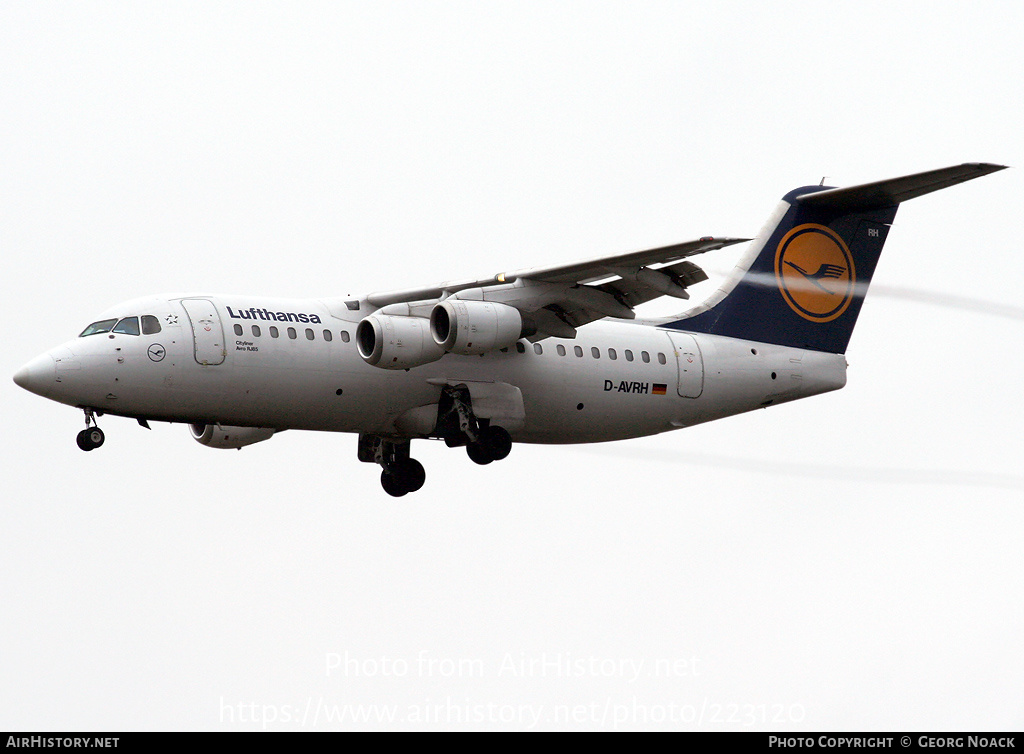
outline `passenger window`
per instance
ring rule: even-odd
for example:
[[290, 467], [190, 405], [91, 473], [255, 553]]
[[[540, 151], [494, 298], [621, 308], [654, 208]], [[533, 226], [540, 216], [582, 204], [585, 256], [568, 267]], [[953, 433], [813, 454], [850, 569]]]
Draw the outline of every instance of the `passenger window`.
[[255, 337], [261, 337], [262, 332], [260, 326], [254, 325], [252, 327], [252, 335]]
[[278, 338], [279, 336], [279, 331], [277, 327], [276, 326], [272, 326], [269, 328], [269, 332], [272, 338]]
[[296, 339], [297, 337], [297, 333], [295, 328], [291, 327], [290, 326], [287, 330], [288, 337], [291, 339]]
[[540, 343], [535, 343], [533, 346], [534, 352], [539, 355], [543, 354], [543, 349]]
[[650, 363], [650, 356], [648, 352], [642, 350], [641, 355], [642, 361], [645, 363]]
[[525, 347], [523, 343], [521, 342], [517, 342], [516, 345], [517, 352], [521, 354], [525, 353]]
[[631, 350], [627, 349], [624, 352], [626, 361], [628, 362], [632, 362], [634, 360], [634, 356]]
[[325, 341], [330, 342], [333, 340], [333, 335], [331, 331], [325, 329], [323, 332], [323, 336], [325, 340]]
[[112, 332], [116, 333], [132, 335], [136, 336], [140, 334], [139, 321], [138, 317], [133, 316], [122, 319], [113, 329]]
[[92, 323], [81, 333], [79, 337], [84, 337], [95, 334], [106, 333], [110, 331], [113, 326], [117, 323], [117, 319], [109, 319]]
[[313, 330], [309, 328], [305, 328], [305, 335], [307, 339], [311, 341], [315, 339], [315, 335]]
[[596, 347], [592, 347], [591, 351], [593, 359], [600, 359], [600, 349]]
[[617, 354], [615, 349], [609, 347], [608, 352], [609, 359], [613, 360], [617, 360]]
[[581, 357], [583, 356], [583, 352], [582, 347], [578, 346], [574, 346], [574, 352], [577, 357]]
[[559, 356], [565, 356], [566, 354], [566, 350], [564, 346], [560, 344], [556, 346], [556, 350]]
[[157, 317], [150, 315], [145, 315], [141, 317], [142, 333], [146, 335], [156, 334], [161, 332], [161, 326]]
[[659, 364], [665, 365], [667, 363], [665, 354], [659, 352], [658, 355], [658, 360]]
[[342, 331], [341, 332], [341, 340], [346, 343], [350, 342], [350, 337], [348, 332], [344, 330]]
[[233, 326], [233, 330], [236, 336], [240, 336], [243, 334], [243, 330], [241, 325], [240, 324], [236, 324]]

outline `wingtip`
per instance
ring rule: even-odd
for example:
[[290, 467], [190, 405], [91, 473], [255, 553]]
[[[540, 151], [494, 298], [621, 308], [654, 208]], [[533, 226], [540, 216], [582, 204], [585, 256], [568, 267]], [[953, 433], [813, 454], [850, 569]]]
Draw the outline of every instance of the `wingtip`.
[[711, 243], [720, 246], [725, 246], [749, 241], [753, 239], [747, 238], [725, 237], [705, 236], [699, 239], [699, 243]]
[[976, 163], [965, 163], [965, 166], [973, 167], [982, 171], [985, 173], [990, 173], [995, 172], [1009, 168], [1011, 166], [992, 163], [987, 163], [980, 162]]

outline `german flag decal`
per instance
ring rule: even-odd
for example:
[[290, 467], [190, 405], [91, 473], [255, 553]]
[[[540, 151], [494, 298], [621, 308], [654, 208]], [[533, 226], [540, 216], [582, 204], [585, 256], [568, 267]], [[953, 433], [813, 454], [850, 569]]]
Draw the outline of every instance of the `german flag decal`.
[[667, 390], [667, 385], [659, 383], [653, 383], [652, 388], [652, 395], [665, 395]]

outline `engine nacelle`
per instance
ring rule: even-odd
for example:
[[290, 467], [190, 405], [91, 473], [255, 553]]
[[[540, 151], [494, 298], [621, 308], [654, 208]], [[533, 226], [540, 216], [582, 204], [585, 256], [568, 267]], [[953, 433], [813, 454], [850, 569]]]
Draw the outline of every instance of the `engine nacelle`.
[[446, 351], [462, 355], [477, 355], [513, 345], [524, 333], [523, 317], [516, 308], [503, 304], [484, 301], [449, 299], [436, 305], [430, 313], [430, 331], [434, 342]]
[[386, 369], [408, 369], [438, 360], [444, 355], [444, 350], [434, 342], [430, 335], [429, 321], [424, 318], [375, 313], [361, 320], [356, 329], [356, 340], [358, 353], [368, 364]]
[[218, 424], [190, 424], [189, 428], [194, 439], [203, 445], [214, 448], [227, 449], [236, 449], [269, 439], [275, 433], [275, 429], [265, 428], [239, 427], [225, 426]]

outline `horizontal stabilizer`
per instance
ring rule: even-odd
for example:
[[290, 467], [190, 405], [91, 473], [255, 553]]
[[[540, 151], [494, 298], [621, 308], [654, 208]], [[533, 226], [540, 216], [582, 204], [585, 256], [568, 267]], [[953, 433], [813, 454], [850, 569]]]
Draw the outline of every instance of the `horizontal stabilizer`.
[[847, 211], [869, 210], [895, 206], [904, 201], [1004, 169], [1006, 166], [982, 163], [966, 163], [964, 164], [851, 187], [831, 189], [799, 196], [794, 200], [805, 206], [826, 209], [839, 209]]

